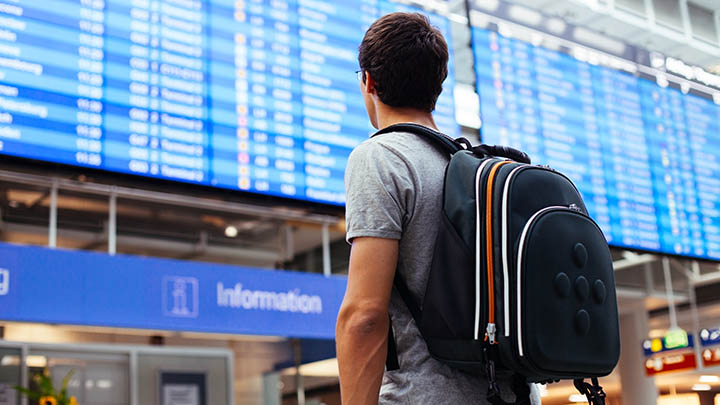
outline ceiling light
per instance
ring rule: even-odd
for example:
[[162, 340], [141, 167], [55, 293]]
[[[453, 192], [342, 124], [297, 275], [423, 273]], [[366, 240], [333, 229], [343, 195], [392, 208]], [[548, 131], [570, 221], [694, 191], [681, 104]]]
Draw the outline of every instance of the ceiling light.
[[468, 23], [468, 18], [460, 14], [454, 13], [448, 13], [448, 18], [452, 21], [465, 25]]
[[46, 357], [37, 355], [30, 355], [25, 358], [26, 365], [29, 367], [43, 368], [47, 367], [47, 361]]
[[666, 335], [667, 331], [666, 329], [651, 329], [648, 334], [649, 338], [662, 338]]
[[545, 25], [549, 31], [550, 30], [552, 33], [559, 34], [563, 33], [566, 29], [567, 25], [566, 24], [562, 19], [556, 18], [552, 18], [548, 20], [547, 20], [545, 24]]
[[663, 55], [656, 52], [651, 52], [650, 55], [650, 63], [653, 68], [663, 68], [665, 64], [665, 58]]
[[540, 13], [534, 10], [525, 7], [514, 5], [510, 7], [508, 12], [510, 17], [515, 20], [523, 23], [531, 25], [536, 26], [542, 21], [543, 17]]
[[470, 10], [469, 18], [472, 25], [476, 27], [482, 28], [486, 28], [491, 24], [491, 19], [488, 15], [481, 12], [477, 10]]
[[720, 382], [720, 376], [712, 375], [702, 375], [699, 379], [700, 384], [701, 383], [710, 383], [708, 384], [716, 383]]
[[695, 391], [709, 391], [711, 390], [711, 386], [708, 384], [695, 384], [692, 386], [692, 390]]
[[[300, 374], [304, 376], [319, 377], [337, 377], [339, 373], [337, 358], [333, 358], [300, 365]], [[293, 366], [282, 371], [283, 374], [288, 375], [296, 374], [296, 369]]]
[[539, 46], [543, 41], [543, 35], [539, 33], [532, 33], [531, 36], [531, 43], [535, 46]]
[[456, 119], [461, 125], [476, 129], [480, 128], [481, 122], [478, 114], [479, 108], [479, 101], [478, 96], [473, 87], [473, 86], [459, 84], [454, 87], [454, 94], [455, 104], [457, 107], [455, 113]]
[[20, 360], [19, 356], [12, 356], [6, 355], [1, 358], [0, 362], [0, 366], [16, 366], [20, 364]]
[[230, 225], [225, 228], [225, 235], [230, 238], [235, 238], [238, 234], [238, 229], [234, 226]]
[[112, 388], [113, 384], [112, 380], [102, 379], [98, 380], [97, 381], [97, 387], [100, 389], [108, 389]]
[[502, 36], [510, 38], [514, 36], [514, 31], [509, 24], [498, 22], [497, 27], [498, 25], [498, 33]]
[[599, 9], [599, 5], [598, 0], [581, 0], [581, 3], [583, 3], [594, 11], [598, 11]]
[[495, 11], [498, 9], [499, 5], [499, 1], [497, 0], [476, 0], [475, 5], [480, 8], [484, 9], [488, 11]]

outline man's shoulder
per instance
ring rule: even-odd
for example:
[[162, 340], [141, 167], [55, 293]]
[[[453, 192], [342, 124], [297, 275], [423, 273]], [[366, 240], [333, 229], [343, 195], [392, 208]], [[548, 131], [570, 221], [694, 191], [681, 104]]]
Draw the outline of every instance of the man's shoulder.
[[431, 147], [427, 141], [419, 135], [403, 131], [396, 131], [394, 132], [390, 132], [374, 136], [364, 142], [373, 142], [390, 147], [397, 147], [416, 146], [421, 145]]
[[443, 154], [426, 140], [415, 134], [404, 132], [390, 132], [372, 137], [364, 141], [355, 148], [351, 155], [364, 155], [375, 156], [388, 154], [392, 154], [403, 160], [410, 162], [420, 159], [426, 159], [436, 157], [439, 159], [444, 159]]

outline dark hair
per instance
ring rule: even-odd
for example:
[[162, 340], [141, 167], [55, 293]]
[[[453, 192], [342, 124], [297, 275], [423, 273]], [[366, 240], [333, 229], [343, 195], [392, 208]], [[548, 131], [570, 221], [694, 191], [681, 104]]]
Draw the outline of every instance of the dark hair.
[[393, 107], [413, 107], [429, 112], [434, 110], [436, 102], [442, 90], [442, 84], [448, 74], [447, 65], [449, 55], [447, 45], [440, 31], [431, 25], [426, 17], [418, 13], [406, 13], [399, 12], [386, 15], [374, 22], [367, 31], [359, 47], [359, 64], [361, 69], [369, 73], [376, 83], [375, 87], [381, 102]]

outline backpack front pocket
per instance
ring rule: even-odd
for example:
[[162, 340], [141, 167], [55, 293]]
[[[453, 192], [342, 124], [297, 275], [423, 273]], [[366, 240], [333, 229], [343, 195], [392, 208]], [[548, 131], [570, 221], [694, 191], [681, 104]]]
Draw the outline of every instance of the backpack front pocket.
[[562, 378], [579, 374], [601, 376], [609, 374], [617, 362], [620, 350], [619, 331], [612, 260], [603, 234], [595, 222], [575, 207], [551, 206], [537, 212], [527, 221], [520, 238], [515, 273], [515, 327], [516, 353], [525, 364], [540, 375]]

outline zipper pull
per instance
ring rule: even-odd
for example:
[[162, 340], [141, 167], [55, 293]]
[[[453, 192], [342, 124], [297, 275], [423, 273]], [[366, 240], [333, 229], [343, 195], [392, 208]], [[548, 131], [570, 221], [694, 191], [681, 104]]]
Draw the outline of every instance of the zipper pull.
[[567, 207], [570, 209], [577, 212], [582, 212], [580, 208], [575, 204], [571, 204]]
[[488, 337], [488, 343], [492, 345], [496, 343], [496, 325], [493, 323], [489, 323], [487, 326], [486, 332]]

